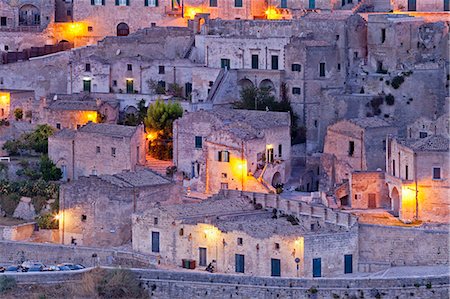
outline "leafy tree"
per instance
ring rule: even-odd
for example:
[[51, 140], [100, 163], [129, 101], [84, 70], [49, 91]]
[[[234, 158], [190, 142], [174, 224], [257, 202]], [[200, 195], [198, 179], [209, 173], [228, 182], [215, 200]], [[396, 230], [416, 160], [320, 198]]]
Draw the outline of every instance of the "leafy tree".
[[15, 155], [19, 154], [20, 150], [33, 150], [39, 153], [48, 153], [48, 137], [54, 134], [55, 129], [48, 125], [38, 125], [36, 129], [31, 133], [22, 134], [17, 140], [12, 140], [8, 141], [3, 145], [3, 149], [7, 150], [10, 155]]
[[36, 221], [40, 229], [58, 229], [59, 225], [58, 221], [55, 218], [53, 214], [49, 213], [42, 215], [35, 218]]
[[172, 139], [173, 135], [172, 131], [173, 127], [173, 121], [182, 116], [183, 110], [179, 103], [170, 101], [166, 103], [162, 100], [158, 100], [149, 106], [147, 111], [147, 115], [144, 119], [144, 123], [147, 131], [155, 136], [150, 141], [150, 152], [155, 158], [162, 159], [172, 159]]
[[40, 171], [42, 174], [42, 178], [46, 181], [56, 181], [61, 179], [62, 177], [62, 171], [51, 161], [47, 155], [45, 155], [41, 157], [40, 164]]

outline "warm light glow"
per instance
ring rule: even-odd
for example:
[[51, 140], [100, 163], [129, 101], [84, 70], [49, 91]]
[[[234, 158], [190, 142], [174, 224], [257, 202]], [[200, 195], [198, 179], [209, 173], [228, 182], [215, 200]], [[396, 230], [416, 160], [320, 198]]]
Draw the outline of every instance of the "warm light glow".
[[10, 93], [2, 92], [0, 92], [0, 104], [3, 105], [8, 105], [10, 102]]
[[184, 16], [185, 18], [194, 19], [197, 13], [202, 13], [202, 9], [197, 7], [185, 7], [184, 10]]
[[243, 160], [238, 158], [230, 157], [230, 164], [233, 177], [237, 177], [242, 179], [243, 177], [247, 175], [247, 162], [244, 158]]
[[146, 138], [150, 141], [152, 141], [156, 139], [157, 137], [157, 133], [155, 132], [151, 132], [147, 134]]
[[265, 14], [268, 20], [269, 19], [276, 20], [278, 19], [282, 19], [282, 15], [281, 14], [276, 7], [272, 6], [269, 6], [267, 10], [266, 9]]
[[211, 225], [205, 225], [206, 228], [203, 231], [205, 235], [206, 238], [212, 240], [216, 239], [219, 236], [220, 232], [215, 226]]
[[55, 220], [59, 221], [61, 217], [61, 216], [59, 213], [54, 216], [54, 220]]
[[75, 22], [70, 24], [69, 24], [67, 28], [66, 29], [70, 35], [75, 36], [76, 36], [80, 35], [83, 31], [83, 25], [84, 24]]
[[86, 115], [87, 120], [93, 122], [97, 122], [97, 112], [88, 112]]

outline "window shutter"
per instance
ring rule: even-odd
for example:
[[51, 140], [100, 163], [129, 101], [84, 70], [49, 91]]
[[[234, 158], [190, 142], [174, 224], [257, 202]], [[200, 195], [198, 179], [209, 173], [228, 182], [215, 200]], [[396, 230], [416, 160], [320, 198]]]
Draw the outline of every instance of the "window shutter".
[[217, 161], [222, 161], [222, 153], [223, 152], [219, 151], [217, 153]]
[[144, 4], [145, 6], [149, 6], [148, 0], [145, 0]]
[[105, 6], [105, 0], [102, 0], [102, 5]]
[[159, 6], [158, 1], [159, 0], [155, 0], [155, 7], [158, 7]]
[[95, 5], [95, 0], [91, 0], [91, 5]]
[[115, 0], [115, 5], [118, 6], [119, 4], [119, 0]]
[[130, 4], [130, 0], [126, 0], [126, 5], [129, 6]]

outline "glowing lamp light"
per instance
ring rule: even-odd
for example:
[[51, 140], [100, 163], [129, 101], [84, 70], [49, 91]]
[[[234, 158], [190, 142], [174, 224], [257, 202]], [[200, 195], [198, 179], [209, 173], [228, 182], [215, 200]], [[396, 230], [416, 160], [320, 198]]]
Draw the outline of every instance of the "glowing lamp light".
[[59, 213], [55, 215], [54, 216], [54, 220], [59, 221], [61, 219], [61, 215]]
[[10, 103], [10, 95], [9, 93], [1, 92], [0, 93], [0, 104], [6, 105]]
[[95, 122], [96, 122], [97, 118], [97, 113], [95, 112], [89, 112], [91, 113], [87, 113], [86, 118], [87, 116], [88, 121]]
[[271, 6], [265, 11], [266, 18], [268, 19], [279, 19], [281, 18], [279, 13], [277, 9], [275, 7]]
[[83, 25], [80, 23], [70, 23], [72, 24], [68, 25], [67, 30], [68, 33], [74, 36], [81, 34], [83, 30]]
[[146, 140], [152, 141], [156, 139], [157, 137], [157, 133], [155, 132], [152, 132], [148, 133], [146, 137], [148, 139]]
[[202, 10], [200, 8], [194, 7], [185, 7], [185, 10], [184, 15], [186, 18], [193, 19], [195, 18], [196, 14], [201, 13], [202, 13]]

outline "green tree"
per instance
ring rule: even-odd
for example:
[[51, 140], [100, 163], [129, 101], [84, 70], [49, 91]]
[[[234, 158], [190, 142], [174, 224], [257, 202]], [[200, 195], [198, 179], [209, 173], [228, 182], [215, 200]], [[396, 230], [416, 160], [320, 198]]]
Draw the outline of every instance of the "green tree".
[[173, 121], [183, 115], [183, 109], [179, 103], [170, 101], [167, 103], [159, 99], [157, 101], [149, 106], [147, 110], [147, 115], [144, 119], [144, 122], [147, 132], [152, 134], [154, 137], [150, 139], [150, 153], [154, 158], [167, 160], [172, 158], [172, 139], [173, 135], [172, 131], [173, 127]]
[[42, 174], [42, 178], [46, 181], [56, 181], [61, 179], [62, 177], [62, 171], [51, 161], [47, 155], [43, 155], [40, 160], [40, 171]]

